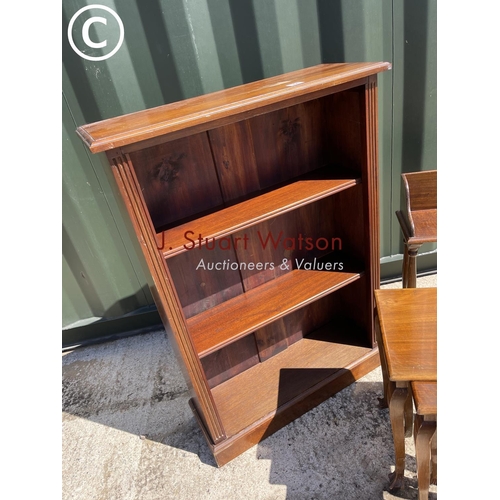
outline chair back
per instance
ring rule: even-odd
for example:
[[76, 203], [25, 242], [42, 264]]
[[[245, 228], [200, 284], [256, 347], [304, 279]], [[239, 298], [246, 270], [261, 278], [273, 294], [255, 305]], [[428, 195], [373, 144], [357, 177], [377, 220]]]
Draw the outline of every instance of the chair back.
[[437, 209], [437, 170], [430, 171], [424, 171], [402, 174], [402, 185], [406, 200], [408, 213], [412, 211], [423, 210]]

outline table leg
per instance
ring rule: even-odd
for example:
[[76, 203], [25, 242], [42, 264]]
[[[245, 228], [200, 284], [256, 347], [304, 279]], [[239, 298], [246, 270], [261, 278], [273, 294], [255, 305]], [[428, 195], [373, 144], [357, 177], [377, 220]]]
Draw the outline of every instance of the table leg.
[[427, 416], [423, 417], [417, 416], [415, 423], [415, 443], [417, 467], [417, 473], [419, 496], [419, 500], [426, 500], [428, 499], [431, 470], [431, 443], [436, 432], [436, 420], [427, 420]]
[[437, 483], [437, 429], [433, 436], [431, 443], [431, 472], [430, 483], [436, 485]]
[[404, 419], [405, 437], [411, 437], [413, 433], [413, 399], [411, 389], [411, 385], [408, 388], [409, 394], [408, 392], [408, 397], [405, 403], [404, 412]]
[[389, 401], [389, 407], [390, 417], [393, 435], [395, 454], [395, 471], [389, 475], [390, 483], [389, 490], [399, 489], [403, 486], [405, 462], [405, 410], [406, 402], [409, 397], [408, 387], [400, 387], [396, 386]]

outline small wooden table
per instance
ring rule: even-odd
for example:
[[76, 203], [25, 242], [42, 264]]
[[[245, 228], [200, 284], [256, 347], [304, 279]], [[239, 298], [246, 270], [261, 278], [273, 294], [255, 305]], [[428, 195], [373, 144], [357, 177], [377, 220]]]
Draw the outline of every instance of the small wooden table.
[[384, 395], [388, 403], [394, 442], [396, 463], [394, 473], [390, 474], [391, 483], [388, 489], [396, 489], [401, 487], [403, 483], [405, 459], [405, 428], [411, 431], [408, 409], [412, 406], [410, 382], [427, 381], [437, 381], [437, 288], [407, 288], [405, 289], [383, 290], [375, 290], [377, 314], [376, 329], [384, 381]]

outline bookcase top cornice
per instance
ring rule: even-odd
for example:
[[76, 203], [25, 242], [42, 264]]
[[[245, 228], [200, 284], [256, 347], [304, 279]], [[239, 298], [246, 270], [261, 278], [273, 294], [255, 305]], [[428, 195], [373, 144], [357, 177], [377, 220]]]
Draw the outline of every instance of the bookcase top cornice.
[[207, 94], [81, 126], [76, 131], [93, 153], [106, 151], [181, 131], [198, 132], [247, 118], [257, 111], [259, 115], [266, 110], [266, 106], [275, 106], [307, 95], [361, 79], [391, 69], [391, 64], [386, 62], [365, 63], [344, 63], [322, 64]]

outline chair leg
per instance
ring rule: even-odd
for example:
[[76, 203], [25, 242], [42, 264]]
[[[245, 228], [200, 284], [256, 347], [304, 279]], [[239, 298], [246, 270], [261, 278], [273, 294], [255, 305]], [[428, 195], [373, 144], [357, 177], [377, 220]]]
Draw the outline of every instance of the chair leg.
[[408, 246], [405, 240], [404, 242], [404, 255], [402, 269], [402, 288], [408, 288], [408, 269], [409, 263]]
[[407, 284], [406, 288], [416, 288], [416, 280], [417, 268], [416, 259], [419, 249], [421, 245], [408, 245], [408, 254], [407, 273], [406, 284]]

